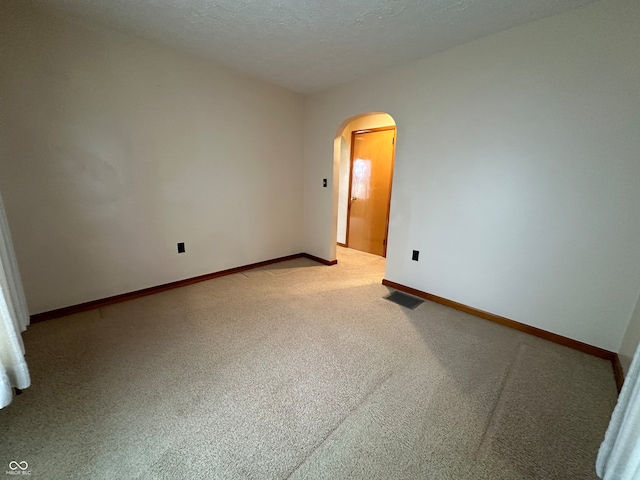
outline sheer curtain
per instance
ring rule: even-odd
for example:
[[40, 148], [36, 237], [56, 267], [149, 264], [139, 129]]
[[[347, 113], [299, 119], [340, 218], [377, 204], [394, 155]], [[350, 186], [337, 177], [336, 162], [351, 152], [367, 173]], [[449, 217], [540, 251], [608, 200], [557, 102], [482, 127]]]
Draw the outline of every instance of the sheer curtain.
[[27, 388], [30, 384], [30, 377], [24, 357], [24, 347], [20, 333], [25, 330], [29, 322], [29, 317], [25, 298], [16, 261], [1, 195], [0, 197], [0, 408], [6, 407], [12, 400], [14, 387], [21, 389]]
[[596, 470], [599, 477], [604, 480], [635, 480], [640, 479], [640, 345], [636, 351], [630, 368], [625, 380], [609, 425], [597, 457]]

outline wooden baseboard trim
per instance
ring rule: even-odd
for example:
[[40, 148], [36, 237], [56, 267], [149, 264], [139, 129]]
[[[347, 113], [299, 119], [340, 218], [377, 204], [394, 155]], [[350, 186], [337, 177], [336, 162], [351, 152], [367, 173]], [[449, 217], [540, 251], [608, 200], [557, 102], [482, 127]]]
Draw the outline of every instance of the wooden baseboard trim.
[[614, 358], [611, 360], [615, 379], [619, 394], [621, 390], [624, 382], [624, 373], [618, 354], [614, 354]]
[[331, 260], [322, 259], [322, 258], [306, 253], [305, 252], [302, 256], [309, 259], [328, 266], [336, 265], [338, 263], [337, 259]]
[[343, 247], [345, 247], [346, 249], [347, 245], [345, 243], [337, 242], [337, 245]]
[[615, 362], [618, 358], [616, 353], [594, 346], [538, 328], [528, 325], [494, 314], [425, 292], [390, 281], [383, 278], [382, 284], [391, 288], [450, 307], [505, 326], [575, 349], [591, 355], [611, 361], [614, 366], [614, 372], [616, 371]]
[[30, 316], [30, 323], [36, 323], [90, 310], [146, 296], [208, 280], [241, 272], [285, 261], [301, 258], [307, 258], [326, 265], [332, 265], [338, 262], [335, 260], [332, 262], [304, 253], [300, 253], [233, 268], [194, 277], [126, 293], [53, 310], [36, 314]]

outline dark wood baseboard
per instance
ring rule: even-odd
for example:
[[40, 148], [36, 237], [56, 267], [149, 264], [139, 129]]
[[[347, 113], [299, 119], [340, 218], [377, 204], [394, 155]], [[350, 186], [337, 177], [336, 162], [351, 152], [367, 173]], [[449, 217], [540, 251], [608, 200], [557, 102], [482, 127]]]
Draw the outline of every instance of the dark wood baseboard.
[[491, 313], [416, 289], [398, 283], [383, 279], [382, 284], [389, 287], [412, 295], [421, 298], [435, 302], [466, 313], [533, 335], [555, 343], [569, 347], [597, 357], [611, 361], [618, 390], [620, 391], [624, 379], [619, 359], [616, 353], [535, 327], [528, 325]]
[[347, 248], [347, 244], [339, 242], [337, 242], [337, 245], [343, 247]]
[[310, 254], [304, 253], [303, 252], [302, 256], [309, 259], [328, 266], [336, 265], [338, 263], [337, 259], [332, 260], [328, 260], [320, 258]]
[[87, 302], [36, 314], [30, 316], [30, 323], [36, 323], [90, 310], [146, 296], [208, 280], [224, 276], [242, 272], [248, 270], [286, 261], [301, 258], [307, 258], [325, 265], [333, 265], [337, 263], [337, 260], [330, 261], [322, 259], [306, 253], [300, 253], [233, 268], [160, 285]]
[[624, 382], [624, 373], [618, 354], [614, 354], [615, 358], [611, 360], [615, 378], [616, 384], [618, 388], [618, 393], [620, 393]]

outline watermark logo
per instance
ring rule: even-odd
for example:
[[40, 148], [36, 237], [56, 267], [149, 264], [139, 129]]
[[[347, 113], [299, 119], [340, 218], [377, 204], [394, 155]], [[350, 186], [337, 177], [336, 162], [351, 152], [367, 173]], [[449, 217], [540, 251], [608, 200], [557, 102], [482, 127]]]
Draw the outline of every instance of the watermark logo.
[[6, 472], [7, 475], [31, 475], [31, 471], [29, 470], [29, 466], [28, 462], [24, 461], [16, 461], [14, 460], [9, 462], [8, 467], [10, 468]]

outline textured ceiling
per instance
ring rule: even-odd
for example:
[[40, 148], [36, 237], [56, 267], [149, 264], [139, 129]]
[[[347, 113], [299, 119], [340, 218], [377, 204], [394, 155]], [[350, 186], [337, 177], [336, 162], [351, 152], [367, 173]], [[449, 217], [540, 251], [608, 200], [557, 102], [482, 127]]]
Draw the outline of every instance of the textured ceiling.
[[61, 12], [96, 22], [221, 63], [227, 66], [302, 93], [312, 93], [387, 68], [414, 60], [442, 50], [528, 22], [590, 3], [595, 0], [32, 0], [37, 3], [50, 6]]

